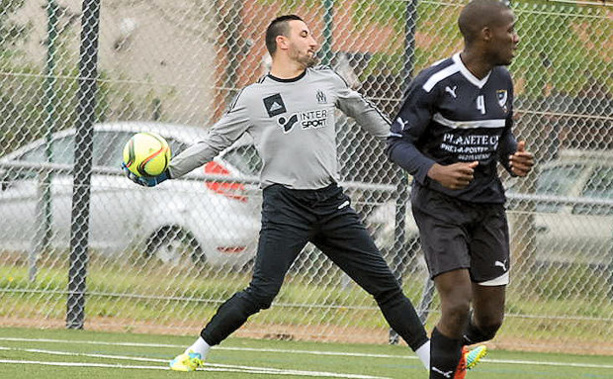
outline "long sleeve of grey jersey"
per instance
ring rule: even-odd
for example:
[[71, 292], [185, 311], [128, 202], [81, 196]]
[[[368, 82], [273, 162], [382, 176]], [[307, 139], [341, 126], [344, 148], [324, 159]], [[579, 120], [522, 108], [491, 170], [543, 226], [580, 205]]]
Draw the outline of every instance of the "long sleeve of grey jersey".
[[210, 161], [223, 150], [231, 145], [243, 135], [250, 126], [250, 121], [245, 103], [239, 99], [234, 102], [233, 106], [211, 129], [205, 138], [191, 146], [175, 157], [172, 158], [168, 169], [171, 178], [177, 178], [182, 176]]
[[337, 96], [337, 107], [348, 116], [354, 118], [359, 125], [365, 129], [371, 134], [380, 138], [385, 138], [389, 136], [390, 128], [390, 121], [375, 105], [371, 103], [356, 91], [350, 89], [343, 82], [343, 86], [338, 91]]

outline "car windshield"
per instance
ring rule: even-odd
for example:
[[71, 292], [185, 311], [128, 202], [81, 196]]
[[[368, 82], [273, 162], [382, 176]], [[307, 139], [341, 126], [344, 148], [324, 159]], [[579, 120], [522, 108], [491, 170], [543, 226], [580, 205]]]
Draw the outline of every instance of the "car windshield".
[[596, 168], [584, 188], [583, 195], [587, 197], [605, 199], [613, 199], [613, 167], [601, 167]]
[[[613, 167], [600, 166], [595, 168], [592, 174], [584, 187], [582, 195], [587, 198], [613, 200]], [[573, 213], [580, 214], [605, 215], [613, 215], [613, 206], [583, 204], [577, 204], [573, 209]]]
[[543, 195], [548, 195], [569, 196], [573, 186], [582, 171], [586, 167], [583, 165], [562, 165], [560, 166], [549, 167], [542, 170], [537, 180], [537, 184], [536, 193]]
[[[108, 166], [107, 152], [117, 141], [120, 133], [106, 132], [96, 132], [94, 136], [94, 143], [92, 156], [94, 166]], [[61, 164], [74, 164], [74, 155], [75, 141], [74, 134], [54, 139], [51, 144], [51, 162]], [[41, 163], [46, 161], [45, 146], [46, 145], [42, 144], [33, 149], [28, 151], [19, 157], [18, 160], [35, 163]], [[121, 163], [121, 156], [119, 163]]]
[[[123, 149], [128, 140], [133, 136], [134, 132], [112, 131], [96, 131], [94, 135], [93, 152], [93, 165], [96, 166], [119, 168], [123, 159]], [[61, 164], [74, 164], [74, 134], [54, 139], [51, 145], [51, 162]], [[46, 161], [45, 146], [46, 145], [42, 144], [28, 151], [20, 156], [18, 160], [35, 163], [41, 163]], [[184, 150], [188, 145], [175, 139], [166, 137], [166, 139], [169, 144], [173, 156]]]
[[260, 173], [262, 166], [262, 162], [254, 145], [242, 145], [244, 146], [239, 146], [228, 151], [223, 157], [223, 159], [236, 168], [242, 173], [247, 175], [256, 176]]
[[[52, 141], [50, 150], [52, 163], [65, 164], [72, 164], [74, 160], [74, 136], [72, 135], [59, 138]], [[17, 158], [17, 160], [33, 163], [42, 163], [47, 161], [45, 150], [46, 150], [45, 144], [42, 144], [26, 152]]]
[[[574, 184], [577, 180], [581, 172], [585, 169], [585, 165], [572, 164], [567, 165], [563, 165], [547, 167], [542, 170], [537, 180], [536, 193], [540, 195], [570, 196]], [[542, 203], [537, 203], [536, 209], [540, 212], [555, 212], [560, 208], [560, 204]]]

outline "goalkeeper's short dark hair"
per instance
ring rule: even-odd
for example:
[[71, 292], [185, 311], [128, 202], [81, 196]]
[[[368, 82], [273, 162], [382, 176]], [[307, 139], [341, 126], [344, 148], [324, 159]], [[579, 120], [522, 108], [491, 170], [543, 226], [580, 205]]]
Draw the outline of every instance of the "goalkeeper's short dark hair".
[[303, 21], [301, 17], [292, 14], [290, 15], [283, 15], [273, 19], [269, 25], [266, 30], [265, 41], [267, 49], [270, 55], [273, 56], [276, 51], [277, 47], [276, 42], [276, 37], [280, 35], [288, 36], [289, 30], [290, 29], [288, 23], [289, 21], [294, 20]]

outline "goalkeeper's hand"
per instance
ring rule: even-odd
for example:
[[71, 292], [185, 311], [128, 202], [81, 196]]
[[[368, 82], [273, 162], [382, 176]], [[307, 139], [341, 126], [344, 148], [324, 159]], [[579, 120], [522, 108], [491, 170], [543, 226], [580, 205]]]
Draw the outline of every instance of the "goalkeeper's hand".
[[138, 176], [131, 172], [122, 161], [122, 168], [126, 177], [135, 183], [142, 186], [149, 187], [153, 187], [162, 182], [170, 178], [167, 170], [157, 176], [153, 177]]

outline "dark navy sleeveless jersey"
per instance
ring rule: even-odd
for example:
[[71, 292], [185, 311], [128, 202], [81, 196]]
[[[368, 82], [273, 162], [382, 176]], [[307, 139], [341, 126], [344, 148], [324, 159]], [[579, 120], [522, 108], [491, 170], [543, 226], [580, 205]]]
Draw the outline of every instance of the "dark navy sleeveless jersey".
[[[505, 203], [504, 190], [497, 173], [497, 162], [501, 162], [508, 171], [508, 157], [517, 150], [517, 142], [512, 133], [513, 93], [512, 79], [507, 69], [501, 66], [496, 67], [483, 79], [476, 78], [464, 65], [459, 53], [422, 71], [410, 84], [403, 104], [391, 127], [391, 134], [387, 141], [387, 154], [392, 160], [410, 173], [414, 178], [414, 184], [435, 190], [461, 200], [478, 203]], [[427, 172], [435, 162], [443, 165], [479, 161], [473, 180], [466, 188], [459, 190], [448, 189], [427, 177]]]

